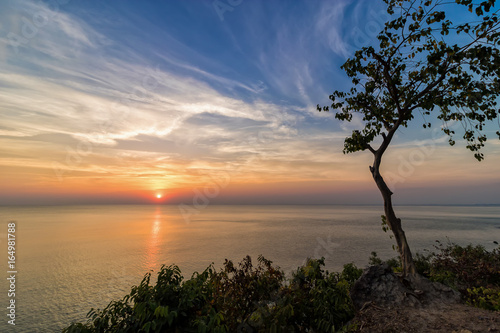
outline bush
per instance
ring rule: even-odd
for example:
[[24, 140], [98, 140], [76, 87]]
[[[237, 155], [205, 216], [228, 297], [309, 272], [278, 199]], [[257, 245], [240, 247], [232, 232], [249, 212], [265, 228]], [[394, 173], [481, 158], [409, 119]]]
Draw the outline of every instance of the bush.
[[375, 251], [371, 252], [371, 256], [369, 258], [369, 265], [379, 265], [384, 263], [388, 265], [389, 267], [393, 269], [394, 272], [400, 272], [401, 270], [401, 264], [400, 257], [395, 257], [384, 261], [380, 258], [379, 258], [377, 253]]
[[497, 286], [492, 288], [479, 287], [479, 288], [474, 287], [467, 290], [468, 304], [478, 307], [483, 308], [490, 310], [499, 311], [500, 309], [500, 287]]
[[89, 319], [86, 324], [76, 323], [63, 330], [63, 332], [175, 332], [174, 327], [189, 327], [192, 315], [203, 310], [206, 300], [210, 297], [211, 289], [209, 279], [214, 269], [210, 267], [201, 274], [195, 274], [191, 280], [182, 283], [183, 278], [180, 270], [176, 265], [162, 266], [155, 286], [150, 286], [151, 273], [147, 273], [139, 285], [132, 287], [130, 294], [118, 301], [112, 301], [104, 310], [97, 310], [91, 309], [87, 315]]
[[257, 268], [253, 266], [251, 258], [247, 256], [237, 267], [227, 259], [219, 273], [210, 266], [201, 274], [195, 273], [188, 281], [184, 281], [178, 266], [162, 266], [155, 286], [150, 285], [151, 273], [147, 274], [138, 286], [132, 287], [130, 294], [118, 301], [113, 301], [103, 310], [91, 310], [87, 315], [88, 319], [87, 323], [75, 323], [64, 329], [63, 332], [215, 332], [333, 332], [343, 327], [355, 314], [349, 295], [349, 290], [353, 282], [361, 276], [361, 271], [352, 264], [345, 265], [341, 273], [331, 273], [323, 271], [324, 259], [308, 260], [306, 264], [295, 271], [290, 279], [286, 279], [283, 272], [270, 261], [259, 255]]
[[431, 279], [444, 283], [460, 291], [467, 303], [479, 307], [492, 310], [500, 310], [500, 247], [488, 252], [483, 246], [479, 245], [474, 246], [470, 244], [464, 247], [454, 244], [443, 245], [439, 242], [436, 248], [440, 251], [432, 257], [432, 265], [430, 273]]
[[500, 248], [495, 249], [490, 252], [480, 245], [474, 246], [470, 244], [464, 247], [454, 244], [449, 244], [445, 246], [438, 242], [436, 248], [440, 251], [432, 257], [432, 269], [431, 274], [434, 278], [454, 287], [461, 291], [465, 291], [469, 288], [484, 286], [485, 287], [495, 286], [500, 284]]
[[[417, 253], [414, 259], [418, 273], [434, 281], [443, 283], [459, 291], [465, 301], [469, 304], [479, 307], [492, 310], [500, 310], [500, 247], [488, 252], [483, 246], [470, 244], [466, 246], [461, 246], [453, 243], [443, 244], [438, 241], [435, 247], [437, 251], [425, 255]], [[400, 262], [398, 258], [393, 258], [385, 261], [395, 271], [400, 271]], [[383, 262], [374, 251], [370, 259], [370, 264], [380, 264]]]

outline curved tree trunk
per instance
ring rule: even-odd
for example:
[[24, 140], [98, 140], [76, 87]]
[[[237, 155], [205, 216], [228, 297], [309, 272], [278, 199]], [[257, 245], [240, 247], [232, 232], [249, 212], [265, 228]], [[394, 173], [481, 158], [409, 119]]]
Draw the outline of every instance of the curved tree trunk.
[[387, 223], [394, 235], [398, 248], [401, 260], [403, 277], [414, 276], [416, 273], [416, 269], [409, 246], [407, 242], [406, 237], [401, 225], [401, 220], [397, 218], [393, 209], [391, 197], [393, 193], [388, 187], [380, 173], [379, 169], [382, 155], [385, 149], [382, 149], [378, 151], [374, 151], [374, 164], [370, 168], [374, 180], [382, 195], [384, 202], [384, 210]]

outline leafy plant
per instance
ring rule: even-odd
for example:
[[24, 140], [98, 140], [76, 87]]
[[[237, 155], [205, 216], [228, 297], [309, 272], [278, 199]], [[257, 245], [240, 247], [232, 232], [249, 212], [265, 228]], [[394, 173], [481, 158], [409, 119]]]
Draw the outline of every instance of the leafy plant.
[[[487, 251], [484, 246], [470, 244], [466, 246], [461, 246], [453, 243], [443, 244], [438, 241], [435, 247], [436, 252], [432, 252], [425, 255], [417, 253], [415, 257], [415, 265], [418, 273], [434, 281], [443, 283], [459, 291], [466, 302], [471, 305], [491, 310], [500, 310], [500, 247], [496, 248], [491, 251]], [[398, 258], [394, 258], [384, 261], [378, 257], [373, 251], [368, 263], [372, 265], [386, 263], [396, 271], [400, 271], [401, 267]]]
[[475, 287], [467, 289], [467, 297], [468, 295], [467, 303], [474, 306], [487, 309], [492, 310], [500, 311], [500, 287], [494, 287], [496, 288]]
[[349, 295], [350, 286], [361, 274], [361, 270], [352, 264], [345, 265], [341, 273], [331, 273], [323, 271], [324, 259], [309, 259], [306, 264], [295, 271], [290, 279], [286, 279], [284, 273], [278, 268], [273, 266], [271, 261], [259, 255], [257, 267], [253, 266], [251, 259], [248, 255], [237, 266], [227, 259], [221, 271], [217, 272], [210, 266], [200, 274], [196, 273], [188, 280], [184, 281], [180, 270], [176, 265], [162, 266], [155, 285], [151, 285], [151, 274], [147, 273], [139, 285], [132, 287], [130, 294], [118, 301], [112, 301], [105, 309], [89, 311], [87, 323], [75, 323], [64, 329], [64, 333], [91, 332], [284, 332], [332, 332], [340, 330], [355, 315]]
[[438, 242], [436, 248], [440, 251], [432, 257], [433, 261], [431, 276], [441, 279], [444, 282], [455, 287], [461, 291], [463, 291], [469, 288], [478, 287], [482, 286], [487, 287], [500, 284], [500, 248], [489, 251], [485, 250], [484, 246], [478, 245], [474, 246], [470, 244], [464, 247], [454, 244], [449, 244], [445, 246]]

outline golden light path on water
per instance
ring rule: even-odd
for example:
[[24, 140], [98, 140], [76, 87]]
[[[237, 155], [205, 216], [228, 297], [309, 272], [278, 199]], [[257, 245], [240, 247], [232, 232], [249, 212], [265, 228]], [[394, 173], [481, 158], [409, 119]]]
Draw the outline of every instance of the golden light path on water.
[[147, 270], [158, 270], [158, 258], [160, 249], [160, 245], [162, 242], [162, 236], [161, 232], [162, 224], [162, 218], [161, 207], [157, 206], [152, 223], [151, 228], [150, 236], [147, 242], [146, 255]]

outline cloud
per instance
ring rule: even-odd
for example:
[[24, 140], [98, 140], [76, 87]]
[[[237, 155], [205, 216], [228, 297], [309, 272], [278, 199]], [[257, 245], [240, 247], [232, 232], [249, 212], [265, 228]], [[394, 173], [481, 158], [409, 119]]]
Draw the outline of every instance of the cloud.
[[160, 55], [160, 58], [168, 63], [180, 68], [185, 69], [189, 72], [196, 74], [200, 74], [204, 78], [210, 81], [219, 83], [226, 87], [234, 88], [238, 87], [253, 93], [256, 94], [262, 92], [264, 86], [262, 82], [256, 83], [250, 85], [231, 79], [213, 74], [201, 69], [197, 67], [180, 61], [172, 57], [168, 57], [164, 55]]
[[[8, 33], [0, 41], [8, 47], [3, 49], [3, 58], [8, 57], [5, 53], [12, 52], [18, 56], [49, 57], [53, 60], [59, 60], [77, 57], [81, 51], [91, 48], [95, 49], [110, 42], [109, 40], [81, 20], [62, 11], [63, 6], [54, 1], [50, 3], [27, 1], [11, 1], [0, 15], [3, 22], [9, 22]], [[65, 43], [60, 43], [63, 39]]]
[[[0, 83], [7, 88], [1, 91], [3, 122], [2, 153], [11, 156], [1, 160], [0, 165], [8, 167], [46, 168], [49, 175], [52, 169], [70, 179], [105, 176], [109, 178], [150, 177], [169, 180], [170, 184], [195, 183], [199, 173], [231, 165], [243, 179], [285, 179], [301, 173], [309, 166], [314, 170], [319, 166], [334, 162], [332, 157], [326, 162], [324, 154], [317, 153], [304, 155], [305, 144], [301, 140], [315, 145], [316, 139], [299, 136], [301, 123], [305, 120], [299, 107], [274, 103], [256, 98], [251, 99], [228, 95], [214, 88], [214, 84], [221, 84], [255, 93], [262, 93], [263, 81], [253, 86], [209, 72], [196, 66], [164, 56], [161, 63], [151, 63], [151, 59], [143, 58], [138, 61], [134, 52], [124, 51], [118, 59], [107, 50], [113, 42], [70, 14], [52, 11], [41, 4], [27, 9], [51, 18], [30, 42], [21, 48], [22, 57], [18, 57], [12, 50], [7, 56], [10, 61], [0, 72]], [[298, 86], [309, 86], [312, 80], [306, 63], [292, 73]], [[291, 174], [290, 170], [300, 159], [309, 159]], [[312, 172], [306, 178], [317, 178], [321, 173]], [[69, 56], [71, 47], [76, 47], [79, 53]], [[299, 89], [304, 99], [308, 97], [305, 89]], [[274, 163], [277, 167], [270, 171], [269, 166]], [[14, 156], [12, 147], [21, 154]]]
[[346, 58], [349, 56], [351, 51], [348, 43], [345, 42], [343, 34], [343, 27], [345, 15], [345, 9], [349, 2], [347, 1], [336, 1], [332, 2], [321, 2], [321, 8], [317, 13], [315, 28], [317, 37], [324, 41], [333, 52], [339, 56]]
[[[153, 43], [143, 43], [140, 48], [130, 45], [60, 8], [48, 8], [45, 3], [20, 2], [0, 13], [3, 22], [15, 22], [6, 29], [27, 40], [14, 48], [7, 35], [2, 36], [4, 64], [0, 70], [2, 124], [0, 128], [0, 167], [6, 188], [13, 189], [33, 186], [63, 189], [73, 188], [98, 189], [104, 186], [150, 190], [160, 188], [186, 188], [209, 182], [211, 173], [230, 172], [232, 182], [239, 184], [301, 182], [371, 182], [368, 169], [372, 156], [368, 154], [342, 155], [342, 142], [347, 133], [363, 124], [356, 116], [351, 123], [336, 124], [332, 114], [317, 113], [314, 106], [324, 93], [325, 76], [329, 83], [339, 81], [330, 59], [332, 55], [341, 56], [348, 47], [341, 26], [349, 1], [304, 5], [299, 9], [308, 15], [275, 15], [274, 20], [264, 21], [258, 15], [264, 3], [255, 7], [235, 25], [245, 31], [238, 34], [240, 47], [226, 52], [246, 52], [245, 69], [213, 59], [193, 46], [186, 45], [159, 28], [156, 37], [168, 40], [168, 53]], [[33, 22], [37, 14], [41, 17], [36, 31], [28, 39], [23, 33], [24, 17]], [[418, 144], [401, 135], [401, 145], [393, 145], [394, 151], [402, 155], [407, 147], [418, 148]], [[463, 166], [455, 177], [473, 169]], [[320, 55], [315, 52], [326, 48], [330, 51]], [[452, 155], [454, 163], [460, 163], [460, 157]]]

